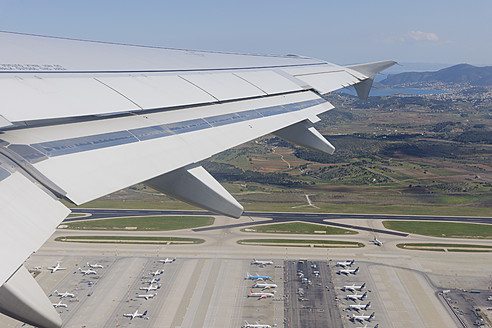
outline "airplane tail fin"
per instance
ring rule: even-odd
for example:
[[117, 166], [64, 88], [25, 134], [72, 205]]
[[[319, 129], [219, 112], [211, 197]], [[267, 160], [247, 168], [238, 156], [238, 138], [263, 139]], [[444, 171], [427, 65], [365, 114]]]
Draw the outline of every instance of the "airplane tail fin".
[[366, 284], [364, 282], [361, 286], [361, 291], [365, 286]]
[[373, 327], [376, 328], [380, 327], [379, 326], [379, 324], [377, 324]]
[[359, 271], [359, 267], [357, 267], [354, 272], [355, 273], [357, 273]]
[[369, 319], [370, 319], [374, 318], [375, 314], [375, 312], [374, 312], [370, 315]]
[[370, 306], [371, 302], [368, 302], [365, 307], [365, 309], [368, 309]]
[[143, 315], [146, 315], [147, 313], [147, 311], [148, 310], [144, 311]]
[[366, 297], [367, 297], [367, 292], [366, 292], [362, 295], [362, 299]]

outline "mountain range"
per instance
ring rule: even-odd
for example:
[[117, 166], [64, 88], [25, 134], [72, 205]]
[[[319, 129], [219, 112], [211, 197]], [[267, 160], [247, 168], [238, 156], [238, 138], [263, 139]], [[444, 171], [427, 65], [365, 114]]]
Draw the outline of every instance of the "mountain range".
[[467, 64], [459, 64], [432, 72], [407, 72], [396, 74], [391, 74], [385, 79], [379, 82], [386, 85], [392, 86], [409, 83], [426, 82], [462, 83], [469, 83], [470, 85], [481, 86], [492, 86], [492, 66], [479, 67]]

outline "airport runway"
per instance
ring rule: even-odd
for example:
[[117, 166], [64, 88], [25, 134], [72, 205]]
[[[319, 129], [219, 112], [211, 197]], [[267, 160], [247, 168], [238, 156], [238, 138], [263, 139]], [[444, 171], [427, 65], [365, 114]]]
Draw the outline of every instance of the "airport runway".
[[[380, 228], [361, 226], [332, 221], [339, 220], [414, 220], [447, 221], [477, 223], [492, 224], [492, 218], [486, 217], [467, 217], [445, 216], [384, 215], [366, 214], [345, 214], [323, 213], [298, 213], [276, 212], [244, 212], [243, 217], [257, 218], [258, 217], [271, 219], [273, 223], [278, 223], [295, 221], [299, 221], [324, 224], [342, 228], [368, 231], [381, 234], [407, 237], [408, 234]], [[156, 216], [173, 215], [206, 215], [215, 216], [211, 212], [199, 210], [138, 210], [116, 209], [72, 209], [72, 213], [87, 214], [89, 216], [82, 217], [68, 218], [63, 222], [70, 222], [82, 220], [101, 219], [105, 219], [121, 217]], [[258, 224], [256, 221], [247, 222], [233, 223], [222, 226], [216, 225], [209, 227], [197, 228], [193, 230], [196, 232], [228, 228], [227, 229], [250, 226]]]

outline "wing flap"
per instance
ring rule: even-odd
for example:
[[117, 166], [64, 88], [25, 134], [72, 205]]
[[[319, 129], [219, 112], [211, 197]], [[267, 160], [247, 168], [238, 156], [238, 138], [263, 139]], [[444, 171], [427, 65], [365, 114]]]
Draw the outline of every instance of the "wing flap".
[[323, 94], [355, 84], [361, 81], [345, 71], [333, 71], [331, 72], [322, 72], [311, 74], [303, 74], [295, 75], [295, 77], [305, 82], [315, 89], [319, 92]]
[[208, 103], [218, 101], [213, 96], [177, 75], [157, 75], [152, 75], [122, 76], [100, 77], [98, 79], [115, 90], [124, 95], [142, 108], [147, 109], [190, 105], [191, 104]]
[[0, 284], [6, 281], [32, 253], [36, 251], [51, 235], [59, 223], [71, 212], [58, 201], [51, 197], [43, 190], [19, 171], [15, 171], [0, 180], [0, 215], [2, 235], [0, 239], [0, 255], [2, 262], [0, 269]]
[[[189, 164], [198, 162], [224, 150], [246, 142], [304, 120], [332, 108], [330, 104], [310, 91], [300, 93], [205, 106], [192, 110], [169, 111], [100, 121], [84, 122], [52, 127], [43, 127], [29, 130], [27, 135], [24, 130], [8, 131], [1, 138], [14, 145], [23, 144], [37, 150], [44, 158], [31, 164], [55, 184], [65, 191], [68, 198], [79, 204], [185, 166]], [[24, 142], [33, 140], [33, 134], [39, 142], [32, 143]]]
[[186, 75], [182, 74], [179, 76], [205, 91], [220, 101], [237, 99], [263, 96], [267, 94], [263, 91], [247, 81], [231, 73], [204, 73], [200, 74], [188, 74]]

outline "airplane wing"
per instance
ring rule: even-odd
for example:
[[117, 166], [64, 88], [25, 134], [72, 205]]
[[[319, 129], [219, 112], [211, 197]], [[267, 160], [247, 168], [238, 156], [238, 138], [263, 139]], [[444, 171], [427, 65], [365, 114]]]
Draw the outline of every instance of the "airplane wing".
[[41, 327], [58, 327], [61, 323], [56, 313], [47, 310], [46, 302], [30, 302], [33, 293], [43, 293], [34, 280], [24, 274], [23, 262], [45, 242], [70, 211], [59, 200], [67, 200], [78, 205], [143, 181], [158, 190], [203, 208], [232, 217], [239, 217], [244, 209], [216, 180], [197, 163], [217, 153], [267, 134], [272, 133], [297, 144], [331, 154], [335, 149], [312, 125], [320, 119], [316, 116], [334, 107], [320, 95], [353, 84], [361, 98], [367, 97], [374, 75], [395, 63], [390, 61], [344, 67], [311, 58], [295, 56], [265, 56], [193, 51], [85, 41], [0, 32], [0, 91], [0, 202], [0, 218], [2, 225], [0, 233], [0, 248], [2, 263], [0, 270], [0, 312]]

